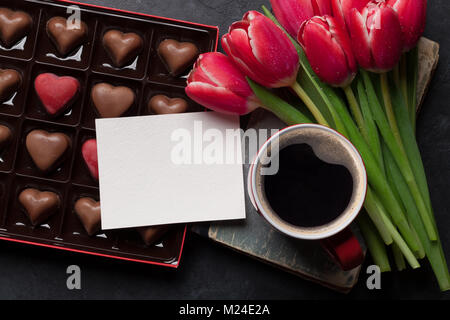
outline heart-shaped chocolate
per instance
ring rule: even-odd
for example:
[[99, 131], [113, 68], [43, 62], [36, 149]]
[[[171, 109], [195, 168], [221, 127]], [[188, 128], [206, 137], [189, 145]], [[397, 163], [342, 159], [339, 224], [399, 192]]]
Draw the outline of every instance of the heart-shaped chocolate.
[[110, 30], [105, 33], [103, 37], [103, 45], [110, 57], [114, 65], [115, 66], [120, 68], [133, 61], [138, 55], [141, 51], [143, 47], [143, 39], [138, 34], [134, 33], [124, 33], [120, 31], [116, 30]]
[[10, 128], [4, 125], [0, 125], [0, 152], [11, 142], [12, 138], [12, 132]]
[[101, 228], [101, 214], [100, 203], [90, 198], [81, 198], [75, 202], [74, 209], [83, 225], [85, 229], [89, 236], [96, 234]]
[[148, 111], [157, 114], [168, 114], [183, 113], [187, 111], [188, 107], [188, 103], [184, 99], [180, 98], [170, 98], [164, 95], [154, 95], [150, 100], [148, 104]]
[[82, 21], [78, 24], [69, 25], [67, 19], [63, 17], [58, 16], [50, 19], [47, 23], [46, 29], [49, 37], [52, 41], [57, 49], [60, 55], [65, 56], [72, 52], [81, 45], [87, 40], [88, 28], [86, 24]]
[[130, 88], [122, 86], [118, 86], [116, 87], [106, 83], [99, 83], [92, 88], [91, 95], [92, 100], [99, 114], [103, 118], [110, 118], [119, 117], [125, 113], [132, 106], [135, 101], [135, 94]]
[[0, 69], [0, 103], [7, 101], [18, 89], [22, 80], [22, 78], [19, 72], [13, 69]]
[[41, 102], [48, 114], [55, 116], [60, 114], [66, 110], [76, 98], [77, 95], [80, 89], [80, 82], [75, 78], [68, 76], [59, 77], [51, 73], [42, 73], [35, 80], [34, 87], [35, 85], [35, 90]]
[[145, 227], [137, 228], [137, 230], [141, 236], [144, 243], [148, 246], [152, 245], [169, 231], [170, 227], [165, 225], [161, 225], [163, 226], [159, 226]]
[[31, 28], [32, 24], [32, 19], [30, 15], [22, 11], [14, 11], [7, 8], [0, 8], [0, 40], [5, 46], [9, 48], [16, 44], [20, 40], [28, 33]]
[[46, 191], [42, 192], [36, 189], [29, 188], [22, 191], [19, 196], [19, 201], [25, 209], [26, 212], [33, 226], [39, 225], [48, 219], [52, 215], [56, 213], [60, 206], [61, 202], [59, 196], [55, 193]]
[[30, 156], [35, 164], [41, 171], [45, 172], [53, 168], [71, 146], [71, 141], [69, 137], [62, 133], [52, 133], [42, 130], [33, 130], [26, 136], [26, 147]]
[[187, 42], [179, 42], [175, 40], [171, 39], [166, 39], [160, 43], [157, 51], [159, 55], [162, 59], [166, 65], [169, 71], [172, 76], [178, 76], [184, 72], [190, 66], [191, 66], [199, 54], [199, 50], [193, 43]]
[[95, 180], [99, 179], [98, 159], [97, 148], [97, 144], [96, 139], [90, 139], [86, 141], [85, 141], [83, 145], [82, 146], [82, 155], [88, 169], [91, 175]]

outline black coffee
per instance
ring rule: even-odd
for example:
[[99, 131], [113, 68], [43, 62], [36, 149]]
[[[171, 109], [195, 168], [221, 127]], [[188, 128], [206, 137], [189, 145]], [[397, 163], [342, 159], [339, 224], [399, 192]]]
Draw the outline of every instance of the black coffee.
[[277, 174], [270, 176], [265, 176], [265, 192], [270, 205], [280, 218], [293, 225], [303, 227], [312, 227], [326, 224], [336, 219], [347, 207], [351, 199], [353, 187], [353, 179], [348, 169], [343, 166], [326, 163], [318, 158], [311, 147], [306, 144], [293, 144], [281, 150], [279, 156], [279, 170]]

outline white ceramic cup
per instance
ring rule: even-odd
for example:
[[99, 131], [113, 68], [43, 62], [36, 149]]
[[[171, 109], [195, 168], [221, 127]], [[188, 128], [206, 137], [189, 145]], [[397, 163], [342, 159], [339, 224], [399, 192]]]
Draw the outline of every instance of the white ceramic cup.
[[[357, 216], [364, 203], [367, 187], [367, 178], [364, 163], [358, 151], [349, 140], [334, 130], [324, 126], [313, 124], [300, 124], [285, 128], [274, 135], [261, 147], [250, 168], [248, 179], [248, 192], [251, 200], [256, 209], [274, 228], [287, 235], [298, 239], [309, 240], [320, 240], [326, 250], [341, 266], [345, 270], [351, 269], [362, 263], [363, 253], [358, 241], [354, 234], [350, 231], [349, 226]], [[284, 148], [294, 144], [308, 144], [319, 159], [327, 163], [341, 165], [347, 168], [353, 178], [353, 186], [352, 195], [346, 209], [334, 220], [326, 224], [307, 228], [293, 225], [283, 220], [272, 208], [265, 193], [264, 180], [267, 173], [274, 174], [273, 169], [268, 167], [273, 165], [273, 160], [277, 158], [279, 152]]]

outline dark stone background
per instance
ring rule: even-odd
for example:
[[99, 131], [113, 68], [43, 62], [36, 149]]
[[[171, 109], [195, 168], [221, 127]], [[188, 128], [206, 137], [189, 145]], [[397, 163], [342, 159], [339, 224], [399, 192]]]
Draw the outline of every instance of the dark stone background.
[[[418, 271], [394, 272], [382, 276], [382, 290], [374, 292], [366, 289], [366, 275], [364, 271], [359, 283], [349, 295], [342, 295], [278, 270], [236, 253], [191, 233], [188, 237], [180, 268], [176, 271], [150, 266], [105, 259], [22, 245], [0, 242], [0, 298], [33, 298], [37, 299], [54, 298], [70, 299], [74, 298], [173, 299], [341, 299], [345, 298], [364, 299], [417, 298], [450, 299], [450, 293], [440, 293], [430, 268], [426, 265]], [[423, 109], [420, 115], [418, 127], [418, 136], [429, 181], [436, 217], [447, 258], [450, 262], [450, 194], [448, 189], [450, 180], [450, 57], [448, 53], [450, 49], [450, 2], [446, 0], [433, 0], [428, 2], [428, 22], [425, 35], [441, 44], [441, 60]], [[79, 0], [84, 2], [219, 26], [222, 34], [227, 30], [230, 23], [241, 18], [245, 11], [258, 8], [269, 1], [253, 0]], [[82, 291], [69, 291], [66, 287], [66, 268], [72, 264], [80, 265], [82, 272]]]

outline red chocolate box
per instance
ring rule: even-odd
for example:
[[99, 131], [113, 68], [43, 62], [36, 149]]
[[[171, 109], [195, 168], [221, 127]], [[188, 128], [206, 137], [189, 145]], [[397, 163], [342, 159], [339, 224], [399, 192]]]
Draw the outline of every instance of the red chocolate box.
[[[187, 229], [185, 225], [172, 227], [162, 236], [160, 230], [126, 229], [94, 233], [98, 228], [98, 211], [99, 189], [92, 165], [96, 160], [82, 151], [84, 143], [95, 138], [94, 122], [103, 106], [94, 104], [91, 94], [92, 87], [101, 83], [110, 84], [107, 88], [126, 87], [133, 97], [126, 107], [118, 106], [121, 116], [134, 116], [155, 114], [148, 104], [155, 95], [184, 99], [187, 105], [186, 112], [204, 110], [184, 94], [186, 77], [191, 67], [194, 54], [217, 50], [218, 28], [194, 23], [67, 1], [4, 0], [0, 6], [0, 125], [8, 135], [0, 146], [0, 239], [10, 241], [125, 260], [178, 268]], [[174, 58], [159, 55], [157, 51], [177, 51], [177, 43], [189, 43], [193, 45], [180, 45], [180, 49], [195, 48], [179, 57], [191, 61], [177, 61], [183, 70], [171, 70], [166, 60]], [[22, 77], [17, 89], [17, 82], [9, 79], [11, 72], [2, 74], [2, 70], [16, 70]], [[173, 40], [171, 50], [158, 50], [161, 43], [168, 39]], [[33, 141], [43, 142], [44, 153], [31, 145]], [[82, 23], [72, 29], [69, 24], [79, 21], [71, 19], [79, 14]], [[39, 134], [34, 133], [27, 146], [27, 136], [37, 129]], [[36, 158], [51, 152], [58, 152], [42, 159]], [[35, 217], [41, 213], [46, 215], [44, 220]], [[95, 212], [96, 219], [89, 217], [90, 212]]]

